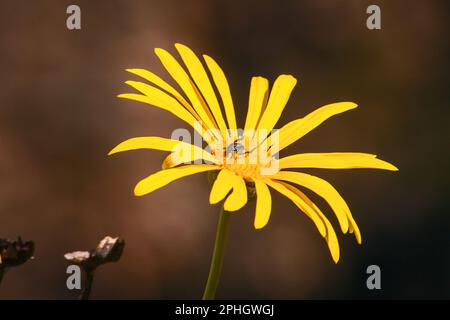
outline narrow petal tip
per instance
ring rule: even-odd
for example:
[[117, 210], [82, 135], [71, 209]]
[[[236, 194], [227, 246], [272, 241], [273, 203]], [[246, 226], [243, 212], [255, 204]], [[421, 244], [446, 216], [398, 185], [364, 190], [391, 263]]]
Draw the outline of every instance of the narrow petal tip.
[[107, 155], [109, 156], [120, 152], [123, 151], [121, 147], [123, 143], [121, 143], [119, 144], [109, 151]]
[[289, 81], [293, 84], [291, 85], [294, 86], [296, 85], [298, 80], [293, 75], [287, 74], [283, 74], [279, 76], [277, 80], [279, 79], [279, 80], [283, 79], [284, 81], [284, 79]]
[[171, 154], [165, 159], [164, 160], [161, 166], [161, 167], [163, 170], [171, 168], [173, 165], [172, 159], [171, 158]]
[[340, 256], [340, 250], [338, 246], [337, 248], [333, 249], [330, 248], [330, 251], [333, 262], [336, 264], [339, 262]]
[[390, 171], [399, 171], [399, 169], [395, 166], [391, 164], [392, 170]]
[[185, 45], [177, 42], [178, 43], [174, 43], [176, 44], [174, 45], [176, 49], [188, 49], [190, 48]]
[[147, 194], [147, 193], [142, 186], [143, 185], [139, 182], [135, 187], [133, 193], [134, 191], [134, 195], [138, 197], [142, 196], [146, 194]]
[[260, 230], [264, 228], [265, 226], [265, 224], [256, 223], [255, 221], [254, 226], [254, 227], [256, 230]]
[[128, 68], [124, 70], [130, 73], [134, 73], [133, 74], [137, 72], [137, 70], [138, 70], [140, 69], [132, 68]]
[[156, 48], [155, 47], [154, 52], [158, 57], [160, 54], [164, 54], [168, 52], [167, 51], [161, 48]]
[[233, 203], [227, 199], [229, 199], [229, 197], [225, 200], [224, 205], [224, 210], [230, 212], [238, 211], [239, 210], [244, 207], [246, 203], [238, 203], [240, 204]]
[[206, 60], [211, 60], [209, 61], [215, 60], [213, 58], [206, 54], [202, 54], [202, 57]]
[[341, 102], [344, 103], [347, 105], [348, 105], [349, 109], [357, 108], [358, 106], [358, 104], [350, 101], [345, 101], [347, 102]]
[[390, 163], [382, 160], [380, 161], [383, 161], [384, 165], [383, 169], [390, 171], [399, 171], [399, 169], [397, 167]]
[[212, 206], [213, 205], [217, 204], [220, 200], [221, 199], [218, 199], [215, 197], [214, 196], [211, 192], [209, 198], [209, 202]]
[[349, 230], [348, 224], [346, 225], [340, 225], [342, 233], [345, 234], [347, 234]]

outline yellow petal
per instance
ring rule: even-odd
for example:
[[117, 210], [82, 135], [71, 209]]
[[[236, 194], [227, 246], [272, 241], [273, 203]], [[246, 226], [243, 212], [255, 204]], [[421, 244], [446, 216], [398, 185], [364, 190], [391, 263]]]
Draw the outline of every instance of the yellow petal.
[[349, 221], [348, 216], [351, 216], [350, 210], [345, 201], [331, 184], [320, 178], [308, 174], [288, 171], [281, 171], [271, 177], [271, 178], [285, 181], [300, 185], [309, 189], [321, 196], [328, 203], [335, 213], [338, 219], [342, 232], [347, 233], [349, 226]]
[[376, 158], [376, 155], [363, 153], [339, 152], [333, 153], [310, 153], [298, 154], [286, 157], [279, 160], [279, 165], [280, 169], [291, 168], [312, 168], [335, 169], [346, 169], [365, 168], [380, 169], [394, 171], [398, 171], [398, 169], [393, 165], [385, 161]]
[[[142, 149], [149, 149], [167, 151], [173, 152], [169, 156], [173, 167], [180, 164], [198, 160], [205, 160], [217, 164], [217, 160], [210, 153], [203, 149], [194, 145], [182, 141], [157, 137], [135, 137], [122, 142], [110, 151], [108, 155], [126, 151]], [[171, 166], [163, 167], [163, 170]]]
[[205, 140], [208, 144], [212, 144], [212, 137], [210, 133], [204, 129], [204, 127], [200, 126], [198, 120], [174, 98], [161, 90], [145, 83], [133, 81], [127, 81], [126, 83], [137, 90], [143, 95], [130, 93], [117, 95], [119, 98], [123, 98], [144, 103], [155, 106], [164, 110], [168, 111], [187, 123], [195, 129]]
[[155, 53], [158, 57], [162, 63], [165, 68], [172, 77], [180, 86], [187, 96], [198, 115], [208, 128], [212, 129], [217, 128], [214, 121], [212, 116], [208, 108], [201, 97], [201, 96], [194, 84], [188, 75], [181, 66], [172, 55], [165, 50], [159, 48], [155, 48]]
[[297, 82], [297, 81], [293, 76], [289, 75], [280, 75], [276, 80], [270, 94], [266, 109], [264, 112], [258, 125], [258, 130], [265, 130], [267, 131], [266, 135], [268, 135], [270, 130], [272, 130], [278, 121], [289, 99], [291, 93]]
[[261, 115], [266, 105], [267, 101], [269, 86], [268, 80], [262, 77], [253, 77], [251, 81], [250, 91], [249, 98], [248, 110], [246, 118], [244, 130], [246, 131], [251, 129], [255, 130]]
[[[193, 127], [196, 120], [192, 114], [185, 109], [173, 98], [167, 95], [165, 97], [164, 94], [160, 95], [161, 91], [157, 89], [152, 87], [155, 91], [151, 89], [148, 90], [149, 95], [144, 95], [132, 93], [122, 94], [118, 95], [119, 98], [123, 98], [140, 102], [155, 106], [162, 109], [168, 111], [192, 126]], [[132, 86], [143, 88], [135, 83], [132, 83]]]
[[233, 187], [233, 191], [227, 198], [224, 203], [224, 211], [236, 211], [242, 208], [247, 202], [247, 190], [245, 182], [243, 178], [232, 173], [230, 176]]
[[226, 137], [227, 133], [227, 127], [218, 101], [208, 76], [201, 62], [194, 52], [191, 49], [184, 45], [177, 43], [175, 46], [179, 53], [189, 72], [191, 76], [207, 103], [221, 132], [223, 137]]
[[326, 229], [326, 233], [325, 238], [333, 260], [336, 264], [339, 260], [340, 256], [340, 251], [338, 239], [333, 227], [329, 221], [316, 205], [303, 193], [299, 190], [291, 185], [286, 183], [282, 183], [283, 185], [304, 201], [308, 207], [312, 208], [320, 217], [325, 225]]
[[214, 59], [206, 55], [203, 55], [206, 63], [210, 71], [223, 103], [228, 124], [228, 128], [233, 130], [237, 130], [237, 124], [235, 115], [235, 111], [231, 94], [229, 85], [227, 81], [226, 77], [223, 71]]
[[107, 155], [110, 155], [121, 152], [140, 149], [152, 149], [166, 151], [172, 151], [177, 145], [181, 143], [180, 141], [158, 137], [135, 137], [122, 142], [110, 151]]
[[265, 183], [256, 179], [254, 180], [256, 192], [256, 209], [255, 214], [254, 225], [255, 229], [260, 229], [264, 227], [268, 222], [270, 217], [271, 211], [271, 203], [272, 205], [271, 195], [269, 189]]
[[126, 71], [134, 74], [139, 76], [161, 88], [166, 91], [172, 95], [199, 121], [201, 120], [194, 109], [184, 98], [178, 91], [158, 76], [151, 72], [147, 70], [143, 69], [127, 69]]
[[202, 172], [214, 170], [219, 170], [219, 167], [214, 165], [189, 165], [165, 170], [162, 170], [143, 179], [137, 184], [134, 190], [134, 194], [137, 196], [142, 196], [150, 193], [174, 181], [183, 177]]
[[233, 179], [232, 174], [229, 170], [225, 169], [222, 169], [219, 173], [213, 185], [212, 189], [210, 193], [210, 199], [209, 197], [210, 204], [216, 204], [224, 199], [232, 189], [233, 187]]
[[273, 181], [269, 179], [264, 179], [263, 181], [272, 188], [279, 192], [294, 202], [294, 204], [312, 220], [322, 236], [325, 237], [327, 233], [326, 231], [326, 227], [322, 219], [311, 207], [307, 205], [307, 203], [291, 190], [286, 187], [282, 182]]
[[352, 102], [340, 102], [326, 105], [312, 112], [303, 118], [298, 119], [288, 123], [279, 130], [279, 151], [293, 143], [314, 129], [326, 120], [331, 117], [337, 114], [356, 108], [358, 106]]
[[193, 145], [185, 146], [180, 145], [175, 147], [173, 151], [165, 158], [162, 164], [162, 169], [168, 169], [177, 166], [181, 164], [185, 164], [193, 162], [196, 164], [203, 161], [208, 164], [218, 164], [217, 159], [207, 151], [203, 149]]
[[360, 231], [358, 226], [353, 217], [351, 215], [347, 218], [349, 218], [349, 229], [351, 233], [354, 233], [357, 243], [360, 244], [362, 243], [362, 239]]
[[[217, 160], [212, 154], [200, 147], [187, 143], [182, 142], [178, 144], [171, 150], [172, 152], [167, 156], [162, 165], [162, 169], [166, 169], [177, 166], [180, 164], [194, 162], [197, 164], [204, 162], [218, 164]], [[199, 163], [195, 162], [199, 160]]]

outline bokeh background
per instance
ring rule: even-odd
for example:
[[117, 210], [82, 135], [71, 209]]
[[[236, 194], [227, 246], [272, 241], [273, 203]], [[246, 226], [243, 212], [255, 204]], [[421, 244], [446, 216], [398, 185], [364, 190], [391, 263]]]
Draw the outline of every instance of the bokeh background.
[[[333, 264], [325, 244], [310, 221], [285, 198], [274, 194], [273, 212], [269, 225], [259, 232], [253, 229], [254, 203], [232, 217], [228, 247], [218, 298], [334, 299], [357, 298], [450, 298], [449, 125], [449, 1], [394, 1], [316, 0], [284, 2], [274, 1], [99, 1], [1, 0], [0, 17], [0, 238], [22, 237], [36, 242], [35, 260], [7, 272], [0, 289], [0, 299], [75, 299], [79, 292], [67, 290], [65, 252], [92, 249], [104, 235], [124, 237], [127, 244], [121, 262], [101, 267], [96, 276], [92, 299], [137, 299], [200, 298], [207, 278], [219, 208], [208, 204], [209, 187], [205, 174], [185, 178], [142, 198], [135, 198], [131, 190], [140, 179], [158, 170], [166, 154], [156, 151], [136, 151], [107, 158], [106, 153], [119, 142], [134, 136], [158, 135], [167, 137], [184, 123], [160, 109], [114, 97], [129, 90], [123, 82], [133, 78], [123, 69], [140, 66], [169, 78], [152, 52], [158, 46], [175, 53], [174, 42], [180, 42], [216, 58], [227, 73], [241, 125], [245, 117], [251, 75], [263, 75], [273, 81], [278, 74], [291, 73], [300, 80], [279, 124], [301, 117], [323, 104], [341, 101], [356, 101], [360, 108], [332, 118], [285, 151], [290, 152], [360, 151], [374, 153], [400, 167], [397, 173], [372, 170], [312, 171], [331, 182], [347, 200], [363, 232], [363, 244], [358, 246], [351, 235], [339, 235], [342, 255], [339, 264]], [[82, 8], [82, 31], [69, 31], [66, 27], [66, 7], [74, 2]], [[372, 3], [382, 7], [382, 30], [371, 31], [366, 28], [366, 7]], [[366, 287], [366, 267], [372, 264], [381, 266], [382, 290], [369, 291]], [[314, 197], [329, 217], [333, 214], [325, 203]]]

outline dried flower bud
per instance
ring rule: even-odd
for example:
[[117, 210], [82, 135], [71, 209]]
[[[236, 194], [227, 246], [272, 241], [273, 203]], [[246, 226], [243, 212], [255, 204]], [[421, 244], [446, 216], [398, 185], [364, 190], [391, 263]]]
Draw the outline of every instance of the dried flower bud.
[[124, 240], [118, 237], [114, 238], [107, 236], [101, 241], [95, 250], [94, 256], [103, 261], [103, 263], [108, 262], [114, 262], [119, 260], [122, 254], [125, 244]]
[[23, 242], [19, 236], [17, 241], [13, 241], [5, 239], [0, 239], [0, 268], [5, 269], [5, 268], [18, 266], [23, 264], [30, 259], [34, 258], [33, 257], [35, 246], [33, 241]]
[[65, 254], [64, 256], [66, 260], [72, 263], [80, 266], [87, 271], [94, 270], [99, 266], [105, 263], [118, 261], [122, 255], [125, 243], [124, 240], [118, 237], [114, 238], [108, 236], [100, 241], [95, 250], [89, 251], [77, 251]]
[[80, 265], [87, 261], [90, 257], [90, 252], [86, 251], [74, 251], [76, 252], [67, 253], [64, 255], [65, 259], [75, 264]]

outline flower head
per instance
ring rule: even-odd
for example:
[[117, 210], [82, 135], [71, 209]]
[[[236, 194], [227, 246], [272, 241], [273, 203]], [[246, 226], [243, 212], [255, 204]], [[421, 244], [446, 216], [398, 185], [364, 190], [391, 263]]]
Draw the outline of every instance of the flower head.
[[292, 75], [280, 75], [269, 91], [269, 81], [263, 77], [253, 77], [251, 81], [247, 116], [243, 128], [238, 128], [233, 101], [225, 74], [216, 62], [209, 56], [203, 54], [204, 64], [188, 46], [176, 44], [176, 48], [183, 62], [184, 67], [168, 52], [159, 48], [154, 50], [166, 70], [181, 89], [182, 93], [152, 72], [142, 69], [132, 69], [126, 70], [142, 78], [147, 82], [127, 81], [137, 92], [118, 95], [120, 97], [152, 105], [170, 112], [190, 125], [205, 140], [206, 148], [189, 142], [157, 137], [139, 137], [126, 140], [114, 148], [109, 154], [138, 149], [154, 149], [171, 152], [162, 163], [162, 170], [143, 179], [136, 186], [134, 192], [136, 196], [146, 195], [180, 178], [194, 174], [209, 171], [219, 171], [208, 199], [212, 205], [224, 200], [225, 211], [238, 211], [248, 202], [247, 184], [253, 184], [256, 192], [256, 207], [254, 227], [261, 230], [268, 222], [271, 212], [271, 197], [270, 188], [284, 195], [312, 220], [319, 232], [326, 240], [334, 261], [338, 262], [340, 253], [336, 234], [330, 222], [321, 211], [297, 186], [311, 190], [326, 200], [334, 212], [343, 233], [354, 233], [357, 241], [361, 244], [361, 234], [347, 204], [333, 186], [321, 178], [292, 170], [302, 168], [346, 169], [359, 168], [369, 168], [396, 171], [396, 167], [371, 154], [347, 152], [335, 153], [305, 153], [279, 158], [279, 152], [298, 140], [332, 116], [356, 108], [357, 104], [350, 102], [340, 102], [326, 105], [303, 117], [288, 123], [278, 130], [274, 130], [297, 82]]

